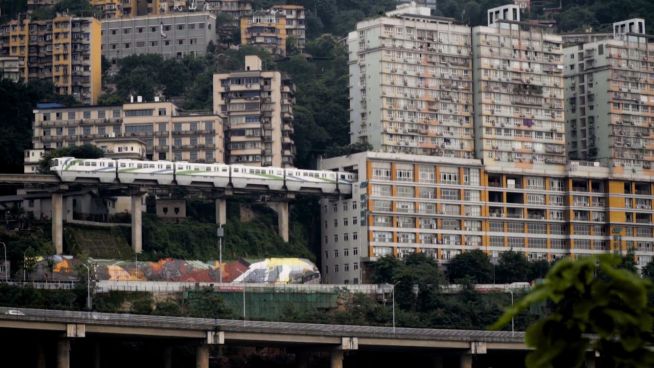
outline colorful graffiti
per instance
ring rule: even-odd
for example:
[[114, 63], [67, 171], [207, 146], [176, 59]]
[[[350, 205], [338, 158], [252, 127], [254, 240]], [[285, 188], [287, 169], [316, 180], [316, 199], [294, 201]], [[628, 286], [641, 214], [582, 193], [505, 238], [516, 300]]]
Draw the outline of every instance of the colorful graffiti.
[[[320, 283], [320, 274], [317, 267], [310, 260], [298, 258], [270, 258], [255, 261], [242, 259], [235, 261], [225, 262], [221, 265], [218, 261], [207, 262], [182, 260], [167, 258], [155, 262], [91, 259], [87, 262], [93, 266], [94, 279], [99, 280], [124, 281], [158, 281], [181, 282], [218, 282], [220, 278], [220, 271], [223, 271], [223, 282], [250, 283]], [[68, 256], [53, 256], [46, 259], [41, 258], [36, 260], [36, 266], [30, 274], [30, 279], [37, 280], [70, 281], [77, 279], [77, 272], [85, 271], [78, 260]]]

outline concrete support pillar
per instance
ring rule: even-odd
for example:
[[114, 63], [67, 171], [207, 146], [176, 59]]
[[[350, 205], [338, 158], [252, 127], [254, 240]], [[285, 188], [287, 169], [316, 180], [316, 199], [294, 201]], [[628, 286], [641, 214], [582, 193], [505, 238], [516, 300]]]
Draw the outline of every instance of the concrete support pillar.
[[209, 368], [209, 345], [205, 344], [204, 344], [197, 346], [196, 355], [196, 368]]
[[143, 194], [135, 194], [131, 196], [131, 232], [132, 248], [135, 253], [142, 253], [142, 200]]
[[289, 241], [289, 202], [275, 202], [268, 205], [277, 212], [278, 218], [278, 232], [280, 236], [285, 242]]
[[297, 368], [308, 368], [309, 366], [309, 353], [307, 352], [297, 352], [295, 355], [295, 364]]
[[52, 217], [51, 215], [52, 223], [52, 239], [57, 255], [63, 254], [63, 193], [52, 193]]
[[330, 368], [343, 368], [343, 365], [344, 351], [339, 349], [336, 349], [331, 351], [330, 358]]
[[433, 356], [432, 359], [432, 367], [435, 368], [444, 368], [443, 359], [443, 357], [441, 356]]
[[463, 353], [460, 357], [460, 368], [472, 368], [473, 364], [472, 354], [468, 353]]
[[101, 368], [101, 347], [99, 342], [95, 342], [94, 345], [93, 365], [94, 368]]
[[172, 347], [168, 346], [164, 348], [163, 356], [164, 364], [163, 363], [164, 368], [172, 368]]
[[70, 340], [66, 338], [62, 338], [57, 341], [57, 368], [70, 368]]
[[225, 225], [226, 223], [227, 212], [226, 209], [227, 208], [225, 199], [216, 199], [215, 202], [216, 220], [216, 224], [219, 225]]
[[46, 360], [44, 347], [42, 341], [38, 341], [36, 344], [36, 353], [35, 351], [36, 357], [36, 368], [46, 368]]

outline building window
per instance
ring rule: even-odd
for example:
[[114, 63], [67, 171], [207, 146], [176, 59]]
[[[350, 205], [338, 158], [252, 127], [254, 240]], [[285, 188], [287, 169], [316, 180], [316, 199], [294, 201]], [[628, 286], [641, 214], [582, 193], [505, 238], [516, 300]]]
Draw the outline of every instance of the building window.
[[353, 265], [353, 269], [354, 271], [358, 270], [359, 266], [358, 262], [354, 262]]
[[339, 255], [338, 249], [334, 249], [334, 256], [336, 259]]
[[355, 215], [353, 218], [352, 216], [352, 225], [357, 225], [358, 221], [358, 219]]
[[334, 234], [334, 242], [337, 243], [338, 243], [338, 234]]
[[343, 224], [344, 226], [348, 226], [348, 218], [343, 218]]
[[347, 263], [343, 265], [344, 272], [349, 272], [349, 264]]
[[[354, 256], [358, 255], [358, 247], [353, 247], [353, 255], [356, 255]], [[354, 234], [353, 232], [353, 238], [356, 239], [356, 233], [357, 235], [356, 231]]]
[[344, 248], [343, 253], [343, 255], [347, 257], [348, 255], [349, 257], [349, 248]]
[[335, 273], [339, 272], [339, 265], [337, 264], [335, 265], [334, 266], [334, 271]]

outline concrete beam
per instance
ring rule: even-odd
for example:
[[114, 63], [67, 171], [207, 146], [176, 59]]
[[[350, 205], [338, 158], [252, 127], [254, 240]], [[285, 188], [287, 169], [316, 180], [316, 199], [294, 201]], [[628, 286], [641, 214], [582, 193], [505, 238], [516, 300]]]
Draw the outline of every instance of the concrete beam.
[[285, 242], [289, 241], [289, 202], [272, 202], [268, 204], [270, 208], [277, 212], [278, 218], [278, 232], [280, 236]]
[[52, 205], [51, 207], [52, 213], [51, 217], [52, 221], [52, 239], [57, 255], [63, 254], [63, 194], [59, 192], [54, 192], [51, 199]]
[[142, 253], [142, 201], [143, 195], [139, 193], [131, 195], [131, 232], [132, 250], [136, 253]]
[[436, 340], [418, 339], [380, 338], [358, 337], [358, 346], [392, 347], [390, 346], [401, 347], [434, 348], [445, 349], [457, 349], [466, 350], [470, 349], [470, 343], [463, 341], [450, 341]]
[[343, 368], [343, 362], [344, 354], [343, 350], [337, 349], [331, 351], [330, 356], [330, 368]]
[[196, 368], [209, 368], [209, 345], [204, 344], [197, 346], [196, 353]]
[[188, 338], [206, 339], [206, 331], [202, 330], [190, 330], [171, 328], [139, 327], [120, 326], [98, 325], [86, 325], [86, 333], [103, 334], [125, 335], [142, 336], [163, 337]]
[[225, 331], [225, 340], [228, 344], [233, 342], [250, 343], [264, 343], [292, 345], [305, 345], [309, 344], [318, 345], [329, 345], [340, 346], [342, 342], [340, 337], [330, 336], [305, 335], [299, 334], [278, 334], [251, 332], [233, 332]]
[[57, 368], [70, 368], [70, 341], [66, 338], [60, 338], [57, 342]]
[[227, 218], [226, 201], [225, 199], [216, 199], [215, 202], [216, 220], [216, 224], [219, 225], [225, 225], [226, 223]]
[[83, 324], [67, 324], [66, 327], [66, 337], [71, 338], [82, 338], [86, 336], [86, 326]]

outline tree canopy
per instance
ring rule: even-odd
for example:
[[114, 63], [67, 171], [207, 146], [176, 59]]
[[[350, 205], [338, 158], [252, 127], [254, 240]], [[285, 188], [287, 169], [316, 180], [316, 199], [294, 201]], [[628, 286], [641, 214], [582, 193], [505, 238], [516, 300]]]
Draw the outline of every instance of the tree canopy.
[[526, 330], [526, 344], [536, 349], [529, 353], [526, 360], [527, 367], [582, 367], [588, 350], [599, 352], [600, 367], [651, 367], [654, 363], [654, 352], [649, 348], [654, 340], [653, 330], [654, 320], [648, 294], [652, 292], [652, 283], [621, 267], [622, 257], [615, 255], [605, 254], [600, 256], [588, 257], [577, 260], [565, 259], [556, 263], [543, 282], [537, 286], [494, 324], [492, 328], [500, 328], [521, 312], [539, 303], [548, 302], [549, 312]]
[[474, 283], [492, 283], [493, 279], [493, 267], [487, 254], [480, 250], [472, 250], [457, 255], [450, 260], [447, 266], [447, 274], [450, 281], [456, 283], [467, 279]]

